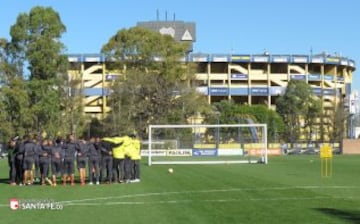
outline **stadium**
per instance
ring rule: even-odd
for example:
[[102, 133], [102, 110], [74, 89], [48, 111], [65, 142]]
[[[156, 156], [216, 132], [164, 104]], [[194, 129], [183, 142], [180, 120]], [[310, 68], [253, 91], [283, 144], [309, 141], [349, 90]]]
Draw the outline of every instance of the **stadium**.
[[[276, 101], [278, 97], [284, 94], [287, 84], [290, 80], [304, 80], [310, 85], [314, 93], [322, 102], [322, 108], [325, 115], [316, 122], [313, 140], [324, 139], [328, 142], [331, 129], [331, 116], [339, 103], [345, 105], [349, 114], [354, 112], [350, 102], [353, 98], [351, 88], [353, 72], [356, 70], [354, 61], [342, 56], [323, 53], [319, 54], [301, 55], [294, 54], [278, 55], [265, 52], [261, 54], [214, 54], [192, 53], [193, 44], [196, 40], [196, 31], [195, 24], [181, 21], [152, 21], [148, 22], [139, 22], [138, 26], [153, 30], [164, 34], [173, 36], [175, 40], [190, 43], [188, 54], [180, 62], [193, 62], [196, 66], [196, 85], [198, 91], [206, 96], [209, 104], [226, 100], [231, 100], [239, 104], [256, 105], [260, 104], [265, 105], [270, 109], [276, 110]], [[107, 68], [107, 63], [112, 63], [106, 61], [104, 55], [98, 54], [75, 54], [67, 56], [71, 66], [69, 74], [72, 79], [81, 80], [80, 90], [83, 95], [84, 113], [100, 118], [111, 110], [108, 106], [109, 86], [120, 74]]]
[[[306, 80], [312, 87], [315, 94], [323, 99], [325, 108], [329, 108], [332, 102], [339, 102], [351, 95], [351, 86], [352, 74], [355, 69], [355, 65], [354, 61], [346, 58], [327, 55], [271, 55], [267, 54], [261, 55], [198, 54], [189, 54], [188, 61], [193, 62], [197, 64], [197, 71], [198, 91], [207, 96], [209, 103], [218, 102], [222, 100], [231, 99], [240, 104], [265, 104], [270, 108], [274, 108], [277, 97], [284, 93], [288, 81], [292, 79], [301, 80]], [[105, 113], [109, 111], [106, 102], [106, 98], [109, 94], [107, 87], [109, 82], [115, 79], [120, 74], [116, 74], [106, 69], [105, 60], [104, 56], [100, 54], [85, 54], [81, 55], [69, 55], [69, 61], [73, 68], [68, 72], [75, 78], [81, 78], [83, 91], [85, 96], [85, 113], [97, 115]]]
[[[239, 164], [230, 162], [220, 163], [211, 163], [212, 158], [217, 157], [219, 152], [226, 154], [234, 149], [221, 149], [221, 143], [218, 150], [186, 149], [166, 152], [181, 157], [192, 154], [206, 162], [202, 164], [172, 163], [170, 156], [169, 161], [148, 166], [147, 158], [142, 158], [141, 183], [89, 185], [83, 186], [31, 186], [15, 187], [8, 184], [6, 178], [1, 178], [0, 212], [5, 223], [33, 222], [40, 223], [50, 222], [55, 223], [178, 223], [348, 223], [360, 223], [360, 217], [360, 183], [356, 177], [360, 171], [359, 156], [335, 155], [329, 160], [330, 172], [323, 175], [323, 160], [319, 155], [269, 156], [269, 163]], [[197, 90], [207, 97], [209, 104], [223, 100], [232, 100], [237, 103], [251, 105], [263, 104], [274, 110], [277, 98], [283, 94], [290, 79], [304, 80], [312, 86], [314, 93], [323, 101], [323, 109], [331, 111], [336, 104], [344, 103], [351, 98], [351, 85], [355, 64], [353, 60], [337, 55], [320, 54], [300, 55], [294, 54], [276, 55], [265, 52], [261, 54], [214, 54], [192, 53], [192, 46], [188, 55], [181, 60], [194, 63], [196, 67]], [[79, 80], [79, 88], [83, 96], [84, 112], [92, 117], [103, 118], [110, 110], [108, 103], [110, 93], [109, 85], [122, 74], [108, 69], [104, 54], [68, 54], [70, 66], [68, 73], [72, 80]], [[196, 41], [195, 24], [178, 21], [154, 21], [137, 24], [174, 36], [177, 40], [191, 42]], [[8, 177], [6, 160], [0, 160], [1, 177]], [[318, 121], [318, 125], [329, 125], [326, 117]], [[235, 135], [239, 135], [239, 129], [242, 125], [233, 125]], [[219, 133], [219, 126], [213, 125], [212, 133]], [[267, 143], [265, 129], [260, 137], [265, 139], [263, 143]], [[50, 203], [49, 207], [37, 206], [42, 203]], [[250, 158], [251, 156], [241, 153], [241, 157]], [[12, 208], [13, 203], [18, 203], [20, 207]], [[240, 155], [225, 155], [234, 158]], [[164, 153], [159, 150], [153, 153]]]

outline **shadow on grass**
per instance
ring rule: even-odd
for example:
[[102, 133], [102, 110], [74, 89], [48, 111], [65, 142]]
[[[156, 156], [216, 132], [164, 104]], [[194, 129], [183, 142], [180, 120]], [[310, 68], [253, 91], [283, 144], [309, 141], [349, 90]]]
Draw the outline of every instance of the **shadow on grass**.
[[315, 210], [328, 215], [336, 217], [336, 218], [344, 220], [350, 223], [356, 223], [356, 224], [360, 223], [360, 211], [349, 211], [332, 208], [316, 208]]
[[9, 179], [7, 178], [0, 178], [0, 184], [9, 184]]
[[10, 183], [8, 178], [0, 178], [0, 185], [4, 184], [9, 185]]

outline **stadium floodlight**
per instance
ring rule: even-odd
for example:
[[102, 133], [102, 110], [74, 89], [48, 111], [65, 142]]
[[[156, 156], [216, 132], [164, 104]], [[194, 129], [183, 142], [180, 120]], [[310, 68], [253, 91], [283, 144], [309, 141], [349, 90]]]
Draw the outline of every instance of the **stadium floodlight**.
[[163, 164], [224, 164], [247, 163], [261, 163], [268, 164], [267, 124], [185, 124], [183, 125], [150, 125], [149, 130], [148, 141], [142, 143], [148, 145], [147, 150], [142, 150], [142, 156], [148, 156], [148, 165]]

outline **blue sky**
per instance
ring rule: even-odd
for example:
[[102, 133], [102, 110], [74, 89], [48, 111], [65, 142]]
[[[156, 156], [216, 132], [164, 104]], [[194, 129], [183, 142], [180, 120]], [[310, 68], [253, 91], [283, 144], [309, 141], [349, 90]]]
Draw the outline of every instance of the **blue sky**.
[[[9, 27], [14, 24], [19, 13], [28, 12], [32, 7], [37, 5], [53, 7], [60, 15], [63, 22], [67, 26], [67, 31], [63, 36], [62, 40], [67, 47], [67, 53], [97, 53], [113, 34], [120, 29], [135, 26], [138, 21], [145, 21], [156, 20], [156, 11], [159, 10], [160, 19], [165, 19], [165, 14], [167, 10], [168, 20], [172, 19], [175, 12], [176, 19], [196, 23], [197, 29], [197, 41], [194, 45], [194, 52], [254, 54], [263, 53], [265, 48], [270, 54], [310, 54], [311, 48], [314, 53], [325, 52], [329, 54], [337, 53], [355, 60], [360, 66], [360, 31], [359, 27], [360, 15], [360, 1], [356, 0], [301, 0], [224, 0], [220, 1], [186, 0], [177, 1], [167, 0], [105, 0], [99, 1], [79, 0], [0, 0], [0, 37], [9, 38]], [[360, 90], [360, 83], [359, 72], [354, 72], [353, 89]]]

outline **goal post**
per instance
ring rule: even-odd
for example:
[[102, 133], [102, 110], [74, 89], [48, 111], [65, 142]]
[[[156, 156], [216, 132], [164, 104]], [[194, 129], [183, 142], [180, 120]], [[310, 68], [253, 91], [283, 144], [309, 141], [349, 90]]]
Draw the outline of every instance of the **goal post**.
[[148, 141], [143, 143], [148, 145], [147, 150], [142, 150], [142, 155], [148, 156], [148, 165], [167, 164], [225, 164], [248, 163], [261, 163], [268, 164], [267, 124], [184, 124], [182, 125], [149, 125], [148, 134]]

